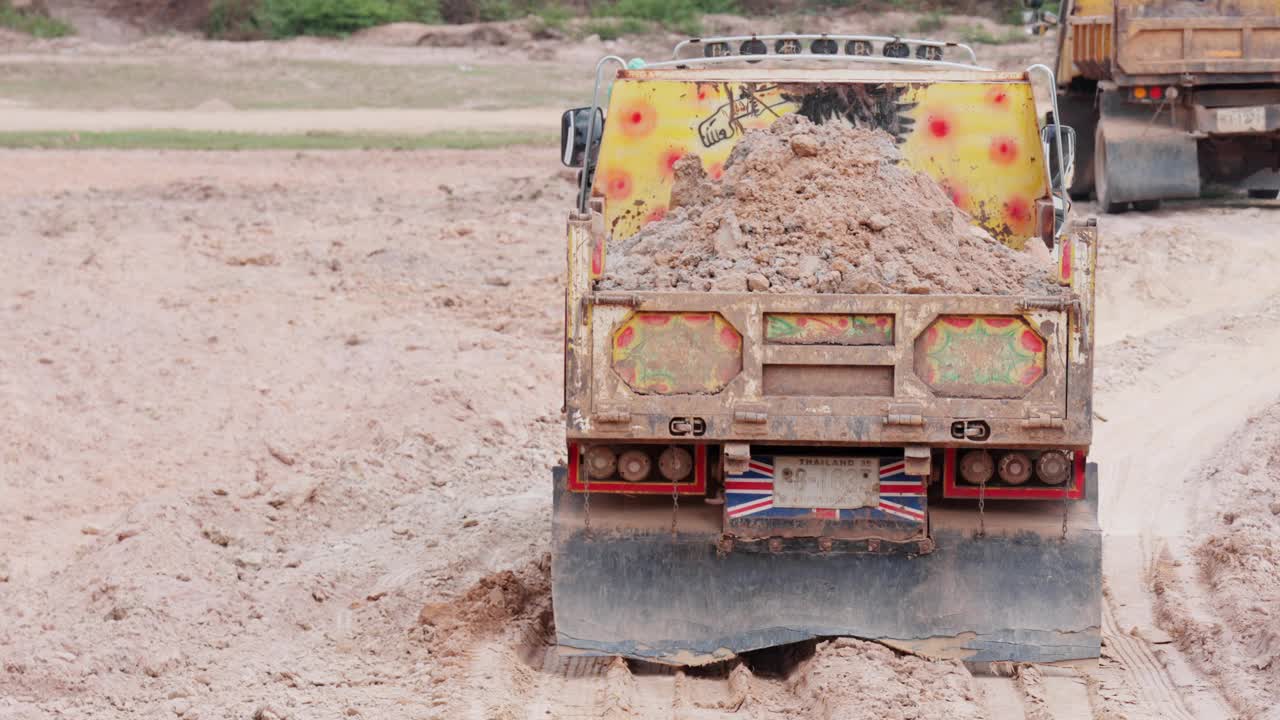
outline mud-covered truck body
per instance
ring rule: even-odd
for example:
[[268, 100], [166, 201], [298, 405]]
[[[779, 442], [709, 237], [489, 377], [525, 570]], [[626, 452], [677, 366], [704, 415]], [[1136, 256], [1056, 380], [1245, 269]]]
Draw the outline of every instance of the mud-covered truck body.
[[[1099, 656], [1101, 539], [1096, 520], [1096, 476], [1086, 457], [1090, 445], [1096, 229], [1091, 221], [1065, 221], [1065, 187], [1052, 188], [1044, 153], [1063, 153], [1058, 128], [1039, 128], [1031, 76], [1052, 73], [994, 73], [945, 58], [965, 48], [921, 41], [823, 35], [702, 40], [708, 60], [684, 60], [616, 70], [605, 117], [587, 108], [565, 114], [566, 158], [585, 163], [582, 203], [568, 218], [565, 372], [567, 462], [554, 473], [553, 596], [557, 641], [565, 652], [614, 654], [676, 664], [703, 664], [760, 648], [835, 634], [870, 638], [927, 655], [972, 660], [1067, 661]], [[952, 199], [1006, 246], [1051, 242], [1053, 293], [1022, 295], [788, 293], [599, 289], [609, 246], [667, 213], [675, 159], [694, 153], [714, 178], [742, 136], [790, 114], [889, 131], [909, 164], [950, 189]], [[753, 41], [769, 51], [748, 63], [734, 54]], [[794, 41], [792, 56], [775, 55]]]
[[1270, 0], [1067, 0], [1060, 21], [1058, 66], [1063, 122], [1075, 127], [1080, 136], [1077, 169], [1072, 191], [1079, 196], [1094, 190], [1104, 211], [1153, 208], [1162, 199], [1197, 197], [1212, 186], [1243, 189], [1256, 198], [1275, 198], [1280, 187], [1280, 3]]

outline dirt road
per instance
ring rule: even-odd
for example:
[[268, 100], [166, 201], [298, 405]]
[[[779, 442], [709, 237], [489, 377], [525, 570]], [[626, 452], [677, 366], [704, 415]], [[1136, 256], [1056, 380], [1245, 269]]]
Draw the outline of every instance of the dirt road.
[[558, 127], [562, 110], [553, 108], [497, 111], [381, 109], [345, 110], [251, 110], [119, 111], [108, 113], [93, 111], [30, 109], [6, 110], [0, 117], [0, 131], [114, 131], [153, 129], [282, 134], [323, 132], [334, 133], [381, 133], [422, 134], [450, 130], [486, 131], [499, 130], [538, 130], [550, 136], [548, 129]]

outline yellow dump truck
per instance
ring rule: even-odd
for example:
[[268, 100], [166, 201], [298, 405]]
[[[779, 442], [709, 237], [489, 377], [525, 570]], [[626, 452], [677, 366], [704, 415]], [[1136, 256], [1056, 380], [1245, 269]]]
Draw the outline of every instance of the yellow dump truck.
[[[566, 461], [554, 472], [553, 597], [557, 641], [563, 650], [697, 666], [744, 652], [823, 636], [857, 636], [927, 655], [977, 661], [1071, 661], [1099, 657], [1101, 552], [1095, 469], [1090, 462], [1096, 225], [1072, 218], [1062, 174], [1050, 177], [1047, 153], [1059, 168], [1071, 166], [1070, 129], [1040, 125], [1033, 84], [1054, 87], [1053, 73], [1044, 65], [1013, 73], [983, 70], [965, 45], [902, 38], [822, 34], [707, 38], [681, 42], [671, 60], [649, 63], [605, 57], [597, 68], [594, 103], [564, 115], [562, 160], [581, 169], [581, 192], [568, 220], [565, 359]], [[1054, 262], [1045, 272], [1062, 292], [1044, 296], [635, 291], [601, 290], [608, 248], [668, 212], [676, 160], [693, 154], [714, 179], [742, 137], [791, 113], [890, 132], [909, 166], [928, 175], [997, 240], [1015, 248], [1045, 242]]]
[[1197, 197], [1214, 186], [1243, 189], [1256, 198], [1275, 198], [1280, 190], [1280, 3], [1275, 0], [1066, 0], [1060, 20], [1058, 67], [1062, 120], [1079, 131], [1079, 156], [1072, 192], [1080, 197], [1093, 191], [1105, 212], [1155, 208], [1162, 199]]

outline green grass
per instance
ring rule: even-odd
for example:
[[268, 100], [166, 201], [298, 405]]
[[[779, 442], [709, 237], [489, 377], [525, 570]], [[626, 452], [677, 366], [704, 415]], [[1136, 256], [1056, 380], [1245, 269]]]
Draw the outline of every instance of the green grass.
[[443, 131], [420, 135], [321, 133], [293, 134], [267, 134], [156, 129], [144, 130], [98, 132], [40, 131], [0, 132], [0, 149], [102, 149], [123, 150], [146, 149], [227, 151], [242, 150], [362, 150], [385, 149], [409, 150], [432, 149], [491, 149], [522, 145], [554, 145], [558, 139], [550, 133], [523, 131]]
[[961, 29], [959, 33], [962, 42], [972, 44], [1002, 45], [1029, 41], [1031, 38], [1023, 28], [1012, 28], [999, 35], [995, 35], [982, 26], [973, 25]]
[[556, 2], [545, 5], [534, 12], [537, 18], [533, 33], [537, 35], [541, 31], [551, 30], [559, 32], [565, 31], [569, 22], [574, 16], [573, 10]]
[[944, 28], [946, 24], [945, 15], [940, 11], [934, 11], [921, 16], [917, 20], [914, 26], [914, 29], [917, 33], [926, 34], [934, 33]]
[[615, 40], [625, 35], [641, 34], [650, 32], [655, 28], [652, 23], [636, 18], [625, 17], [593, 20], [582, 26], [582, 36], [598, 35], [602, 41]]
[[40, 38], [55, 38], [73, 35], [75, 31], [73, 27], [62, 21], [32, 10], [23, 11], [14, 8], [9, 0], [0, 0], [0, 26]]
[[442, 20], [437, 0], [215, 0], [211, 3], [205, 30], [209, 36], [231, 39], [287, 38], [302, 35], [327, 36], [343, 36], [368, 27], [394, 22], [411, 21], [432, 23]]

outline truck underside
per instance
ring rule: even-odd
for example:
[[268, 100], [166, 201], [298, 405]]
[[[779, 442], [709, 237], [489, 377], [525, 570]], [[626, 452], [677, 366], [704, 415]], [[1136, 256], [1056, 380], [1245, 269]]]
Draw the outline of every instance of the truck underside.
[[1101, 584], [1101, 535], [1097, 524], [1097, 471], [1090, 465], [1086, 480], [1086, 502], [1028, 504], [1012, 500], [988, 500], [981, 519], [970, 503], [940, 501], [930, 504], [927, 552], [916, 545], [869, 540], [834, 543], [824, 551], [814, 537], [773, 543], [725, 543], [722, 507], [698, 499], [638, 498], [600, 494], [589, 497], [566, 490], [565, 469], [555, 470], [553, 586], [557, 641], [565, 651], [617, 655], [677, 665], [698, 665], [730, 659], [737, 653], [819, 637], [850, 636], [870, 639], [925, 656], [973, 661], [1059, 662], [1099, 657]]

